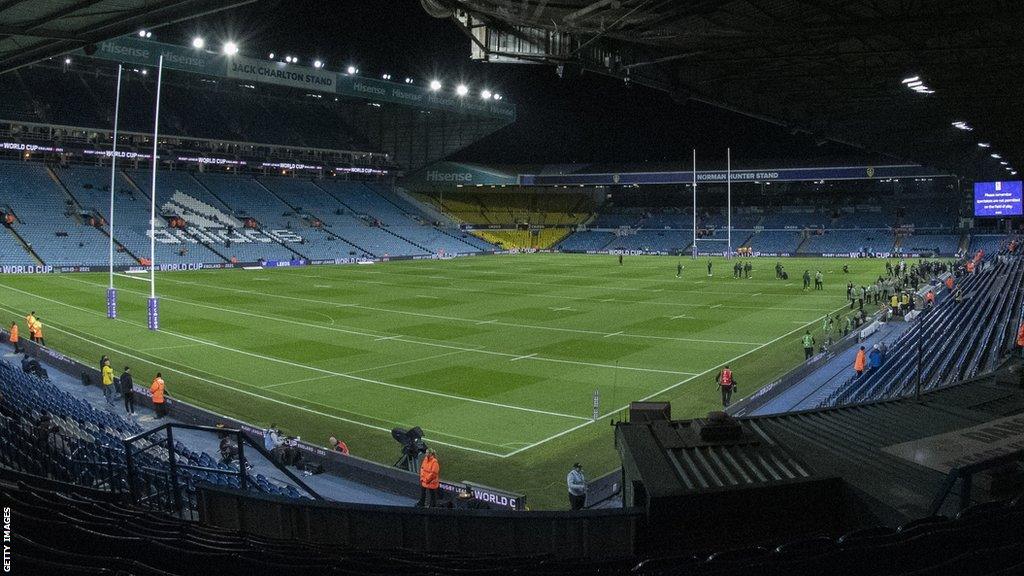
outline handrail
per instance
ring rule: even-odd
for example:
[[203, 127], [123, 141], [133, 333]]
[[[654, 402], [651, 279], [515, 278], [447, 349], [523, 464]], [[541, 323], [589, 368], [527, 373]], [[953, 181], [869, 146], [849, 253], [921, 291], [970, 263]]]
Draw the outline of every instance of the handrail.
[[[169, 446], [169, 461], [173, 483], [177, 485], [176, 468], [208, 470], [212, 472], [227, 473], [227, 471], [193, 467], [187, 464], [180, 464], [176, 462], [172, 429], [193, 430], [221, 434], [233, 434], [239, 439], [239, 481], [241, 488], [245, 489], [248, 481], [246, 470], [246, 459], [242, 445], [246, 444], [269, 461], [272, 465], [313, 498], [321, 501], [325, 499], [283, 465], [279, 464], [265, 448], [239, 429], [179, 423], [168, 422], [157, 427], [129, 437], [124, 440], [130, 468], [132, 459], [130, 446], [133, 442], [150, 437], [160, 432], [166, 432]], [[151, 443], [147, 448], [152, 447], [156, 443]]]
[[1024, 460], [1024, 449], [1019, 449], [1011, 452], [978, 462], [951, 469], [943, 481], [938, 492], [932, 502], [929, 512], [930, 517], [937, 515], [957, 480], [961, 480], [959, 510], [966, 508], [970, 503], [970, 499], [973, 477], [977, 473], [1009, 464]]

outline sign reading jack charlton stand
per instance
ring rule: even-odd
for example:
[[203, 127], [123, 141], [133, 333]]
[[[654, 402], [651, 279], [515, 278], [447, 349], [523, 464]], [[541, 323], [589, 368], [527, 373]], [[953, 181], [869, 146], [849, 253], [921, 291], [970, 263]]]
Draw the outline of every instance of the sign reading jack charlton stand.
[[1024, 414], [990, 421], [973, 427], [881, 448], [885, 452], [945, 474], [956, 468], [989, 460], [1024, 449]]

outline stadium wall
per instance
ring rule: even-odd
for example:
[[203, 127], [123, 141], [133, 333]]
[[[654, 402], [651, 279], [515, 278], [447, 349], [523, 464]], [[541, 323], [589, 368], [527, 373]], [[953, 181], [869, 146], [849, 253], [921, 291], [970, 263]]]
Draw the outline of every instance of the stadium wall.
[[217, 527], [273, 538], [293, 538], [325, 545], [384, 549], [395, 548], [427, 553], [454, 553], [523, 556], [549, 555], [560, 558], [619, 558], [633, 556], [644, 514], [643, 510], [588, 510], [575, 513], [557, 512], [519, 512], [490, 510], [428, 509], [387, 507], [355, 504], [298, 502], [274, 497], [254, 497], [240, 492], [211, 487], [198, 490], [200, 521]]

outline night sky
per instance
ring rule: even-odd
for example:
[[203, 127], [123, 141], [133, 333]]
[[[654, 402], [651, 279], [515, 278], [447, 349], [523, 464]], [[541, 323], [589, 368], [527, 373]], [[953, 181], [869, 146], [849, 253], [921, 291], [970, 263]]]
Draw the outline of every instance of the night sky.
[[383, 1], [262, 0], [247, 6], [155, 31], [154, 39], [185, 45], [194, 34], [201, 34], [213, 46], [228, 38], [237, 40], [244, 54], [256, 57], [294, 55], [306, 66], [319, 57], [334, 71], [354, 64], [364, 76], [377, 77], [386, 72], [399, 80], [409, 75], [422, 85], [435, 75], [449, 87], [464, 81], [475, 94], [485, 86], [518, 106], [518, 122], [458, 153], [455, 159], [494, 163], [643, 162], [689, 162], [693, 146], [701, 158], [724, 157], [724, 147], [731, 146], [738, 165], [754, 160], [795, 159], [808, 163], [857, 158], [857, 153], [838, 145], [818, 145], [778, 127], [694, 102], [678, 103], [666, 94], [594, 74], [557, 76], [553, 67], [534, 65], [487, 64], [470, 61], [470, 42], [451, 21], [431, 18], [415, 0]]

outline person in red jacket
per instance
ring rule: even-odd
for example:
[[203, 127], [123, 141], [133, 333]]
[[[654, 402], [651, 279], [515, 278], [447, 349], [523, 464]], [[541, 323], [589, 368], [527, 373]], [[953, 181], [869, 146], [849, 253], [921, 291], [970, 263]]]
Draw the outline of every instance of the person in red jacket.
[[727, 364], [715, 379], [720, 388], [722, 396], [723, 408], [728, 407], [731, 401], [731, 397], [736, 387], [736, 383], [732, 372]]
[[422, 507], [432, 507], [436, 506], [439, 486], [439, 463], [436, 457], [436, 452], [432, 449], [428, 449], [425, 457], [421, 464], [420, 471], [421, 496], [417, 506]]

